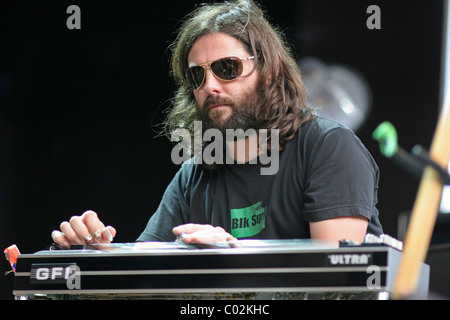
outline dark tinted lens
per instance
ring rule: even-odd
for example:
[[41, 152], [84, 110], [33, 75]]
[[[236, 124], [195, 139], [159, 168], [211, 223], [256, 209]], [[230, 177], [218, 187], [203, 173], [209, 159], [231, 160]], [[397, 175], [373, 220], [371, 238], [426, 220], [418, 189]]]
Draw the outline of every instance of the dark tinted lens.
[[223, 80], [233, 80], [240, 76], [242, 72], [242, 63], [240, 59], [234, 58], [225, 58], [216, 61], [211, 64], [211, 68], [216, 76]]
[[202, 84], [204, 76], [204, 68], [200, 66], [196, 66], [188, 68], [186, 76], [188, 81], [192, 87], [194, 89], [195, 89], [199, 88]]

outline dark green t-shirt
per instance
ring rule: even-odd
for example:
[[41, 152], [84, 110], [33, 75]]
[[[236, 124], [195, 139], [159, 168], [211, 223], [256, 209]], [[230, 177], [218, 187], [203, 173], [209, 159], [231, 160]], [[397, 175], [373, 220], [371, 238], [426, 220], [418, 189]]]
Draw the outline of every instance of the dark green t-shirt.
[[271, 175], [261, 175], [261, 164], [226, 164], [220, 170], [206, 171], [201, 164], [195, 164], [191, 161], [183, 164], [167, 188], [160, 204], [137, 241], [173, 241], [175, 237], [171, 228], [188, 223], [208, 224], [222, 227], [236, 238], [255, 239], [304, 239], [310, 237], [309, 223], [337, 217], [360, 215], [370, 220], [367, 232], [380, 236], [382, 229], [376, 207], [379, 176], [379, 170], [371, 155], [352, 131], [333, 121], [318, 117], [301, 125], [294, 138], [288, 142], [279, 156], [279, 164], [278, 173]]

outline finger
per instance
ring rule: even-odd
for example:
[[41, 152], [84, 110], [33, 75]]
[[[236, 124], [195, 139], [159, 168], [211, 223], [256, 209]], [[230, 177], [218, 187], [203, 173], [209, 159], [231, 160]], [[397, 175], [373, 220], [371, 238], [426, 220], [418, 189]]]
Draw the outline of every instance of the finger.
[[108, 227], [103, 228], [101, 234], [101, 242], [104, 243], [111, 243], [116, 234], [116, 229], [110, 226], [106, 226]]
[[214, 227], [210, 225], [202, 224], [186, 224], [178, 226], [174, 228], [173, 229], [173, 233], [178, 236], [184, 233], [190, 234], [201, 230], [209, 229], [213, 229]]
[[66, 238], [65, 234], [60, 231], [56, 230], [54, 230], [51, 234], [51, 236], [54, 242], [64, 248], [68, 248], [70, 247], [70, 243], [68, 239]]
[[86, 243], [92, 243], [93, 239], [92, 235], [89, 231], [83, 220], [80, 216], [73, 216], [70, 220], [70, 225], [74, 231], [75, 231], [79, 238], [80, 238]]
[[104, 227], [102, 223], [100, 221], [96, 212], [90, 210], [85, 212], [84, 212], [81, 217], [82, 222], [84, 223], [88, 231], [92, 236], [95, 239], [99, 240], [101, 237], [101, 231]]
[[83, 244], [83, 240], [80, 238], [72, 227], [70, 223], [66, 221], [65, 221], [61, 223], [60, 228], [61, 232], [63, 233], [70, 243], [71, 244]]
[[222, 239], [222, 236], [224, 240], [222, 241], [234, 241], [239, 240], [233, 236], [229, 233], [225, 231], [226, 230], [221, 227], [215, 227], [215, 231], [219, 234]]
[[238, 239], [230, 234], [229, 233], [226, 239], [226, 241], [237, 241]]

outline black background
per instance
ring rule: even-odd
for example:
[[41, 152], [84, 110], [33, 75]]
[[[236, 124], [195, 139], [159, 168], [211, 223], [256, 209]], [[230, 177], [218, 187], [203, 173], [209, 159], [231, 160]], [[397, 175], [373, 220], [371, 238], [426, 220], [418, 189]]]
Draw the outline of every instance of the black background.
[[[196, 6], [196, 1], [186, 0], [160, 1], [48, 1], [3, 1], [0, 10], [0, 250], [16, 243], [22, 253], [31, 253], [43, 248], [51, 242], [50, 233], [63, 221], [88, 209], [96, 210], [104, 222], [117, 228], [116, 242], [131, 242], [135, 240], [156, 208], [164, 190], [178, 168], [171, 162], [170, 152], [173, 145], [164, 137], [157, 136], [164, 109], [168, 106], [175, 87], [168, 74], [169, 45], [173, 40], [180, 20]], [[261, 0], [273, 23], [283, 28], [299, 57], [315, 56], [327, 63], [341, 63], [355, 68], [367, 78], [373, 93], [372, 111], [366, 124], [357, 134], [372, 154], [380, 167], [381, 175], [378, 207], [385, 232], [396, 237], [398, 214], [412, 208], [419, 182], [382, 156], [371, 134], [379, 123], [388, 119], [397, 127], [401, 146], [408, 150], [415, 144], [430, 147], [439, 112], [443, 1], [301, 0]], [[10, 269], [6, 260], [0, 263], [0, 298], [11, 299], [13, 275], [2, 276]], [[66, 27], [67, 7], [75, 3], [81, 8], [81, 30], [70, 30]], [[369, 30], [366, 26], [367, 6], [377, 4], [381, 10], [381, 30]]]

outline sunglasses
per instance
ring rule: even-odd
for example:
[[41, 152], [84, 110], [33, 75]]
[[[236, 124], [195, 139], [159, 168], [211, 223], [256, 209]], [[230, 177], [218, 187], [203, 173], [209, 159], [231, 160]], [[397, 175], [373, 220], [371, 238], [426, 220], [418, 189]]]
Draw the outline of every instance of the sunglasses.
[[243, 70], [243, 61], [248, 60], [254, 59], [254, 55], [250, 57], [241, 59], [237, 57], [227, 57], [216, 60], [202, 64], [194, 66], [188, 68], [186, 72], [186, 77], [193, 90], [197, 90], [202, 86], [205, 79], [207, 69], [211, 69], [212, 73], [219, 79], [225, 81], [232, 81], [237, 79], [242, 74]]

